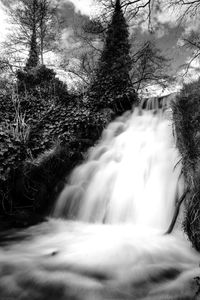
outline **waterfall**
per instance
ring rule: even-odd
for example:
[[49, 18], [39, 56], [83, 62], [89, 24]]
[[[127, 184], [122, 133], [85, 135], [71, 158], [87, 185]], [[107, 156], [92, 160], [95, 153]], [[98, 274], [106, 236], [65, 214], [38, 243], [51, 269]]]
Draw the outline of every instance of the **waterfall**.
[[129, 223], [142, 226], [155, 228], [165, 231], [169, 225], [175, 208], [175, 201], [180, 197], [183, 190], [183, 181], [181, 178], [181, 169], [180, 156], [176, 148], [172, 132], [172, 123], [169, 116], [159, 112], [155, 114], [151, 111], [142, 111], [136, 110], [132, 113], [128, 113], [112, 122], [104, 132], [101, 139], [97, 145], [89, 151], [88, 158], [85, 162], [74, 170], [65, 188], [61, 194], [56, 204], [53, 215], [56, 217], [61, 217], [83, 221], [85, 222], [114, 224], [119, 223]]
[[110, 124], [103, 133], [100, 141], [94, 147], [89, 150], [87, 160], [73, 171], [64, 189], [56, 202], [52, 216], [46, 222], [18, 232], [10, 233], [0, 250], [0, 299], [19, 300], [162, 300], [200, 299], [199, 265], [200, 256], [191, 246], [181, 229], [181, 219], [172, 234], [164, 234], [170, 224], [175, 208], [176, 201], [183, 195], [184, 184], [181, 172], [180, 156], [175, 146], [172, 127], [171, 114], [157, 112], [136, 110], [132, 113], [127, 113]]

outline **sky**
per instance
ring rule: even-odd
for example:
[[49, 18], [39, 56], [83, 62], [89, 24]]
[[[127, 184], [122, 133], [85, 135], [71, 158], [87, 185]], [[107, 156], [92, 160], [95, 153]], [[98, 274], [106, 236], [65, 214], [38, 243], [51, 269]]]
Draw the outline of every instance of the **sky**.
[[[86, 15], [91, 16], [95, 14], [96, 8], [96, 7], [93, 0], [69, 0], [71, 1], [65, 0], [55, 0], [58, 2], [64, 2], [68, 3], [70, 2], [74, 4], [75, 9], [76, 13], [80, 13], [82, 15]], [[7, 22], [7, 16], [3, 7], [2, 2], [10, 2], [7, 0], [8, 1], [3, 0], [1, 3], [1, 0], [0, 1], [0, 25], [1, 31], [0, 38], [0, 42], [4, 41], [5, 38], [8, 31], [9, 25]]]
[[4, 41], [5, 37], [6, 39], [7, 27], [7, 23], [6, 18], [7, 20], [6, 13], [5, 15], [1, 2], [0, 5], [0, 25], [1, 31], [0, 38], [0, 42]]
[[[157, 16], [157, 25], [153, 28], [155, 29], [153, 34], [149, 32], [147, 26], [144, 22], [139, 25], [135, 23], [132, 28], [137, 37], [137, 40], [141, 42], [147, 40], [147, 39], [154, 40], [156, 44], [163, 52], [167, 56], [172, 59], [171, 67], [172, 73], [177, 75], [178, 80], [175, 89], [180, 88], [183, 81], [193, 80], [193, 79], [197, 78], [198, 71], [195, 69], [200, 67], [198, 59], [192, 63], [192, 67], [189, 71], [187, 77], [182, 77], [184, 70], [182, 66], [190, 60], [192, 56], [191, 50], [187, 49], [182, 46], [182, 38], [192, 30], [198, 31], [200, 27], [200, 20], [194, 20], [190, 18], [180, 25], [177, 22], [177, 18], [180, 11], [169, 10], [163, 9]], [[71, 27], [75, 15], [84, 18], [88, 18], [88, 16], [94, 15], [98, 8], [94, 4], [93, 0], [53, 0], [65, 4], [66, 23], [66, 28], [69, 28], [66, 32], [66, 47], [70, 47], [70, 34], [73, 34]], [[1, 30], [0, 39], [1, 43], [6, 37], [8, 30], [7, 18], [0, 2], [0, 26]], [[70, 2], [73, 3], [70, 9]], [[67, 38], [69, 42], [67, 45]]]
[[182, 77], [185, 73], [186, 65], [192, 57], [193, 53], [191, 49], [186, 48], [183, 44], [183, 38], [189, 33], [193, 30], [199, 33], [200, 29], [200, 20], [195, 18], [186, 18], [184, 22], [180, 22], [178, 21], [182, 12], [179, 7], [179, 10], [164, 10], [158, 14], [157, 19], [157, 23], [153, 34], [149, 33], [147, 26], [143, 25], [137, 29], [138, 33], [138, 38], [141, 40], [145, 40], [149, 39], [155, 41], [157, 47], [161, 49], [165, 55], [171, 59], [171, 72], [177, 76], [177, 82], [176, 89], [179, 84], [179, 88], [181, 87], [183, 82], [188, 82], [194, 80], [198, 78], [199, 69], [200, 65], [199, 63], [199, 59], [194, 60], [188, 72], [187, 76]]
[[94, 4], [92, 0], [71, 0], [71, 2], [75, 5], [76, 9], [82, 13], [82, 14], [91, 15], [93, 12], [94, 14], [95, 8]]

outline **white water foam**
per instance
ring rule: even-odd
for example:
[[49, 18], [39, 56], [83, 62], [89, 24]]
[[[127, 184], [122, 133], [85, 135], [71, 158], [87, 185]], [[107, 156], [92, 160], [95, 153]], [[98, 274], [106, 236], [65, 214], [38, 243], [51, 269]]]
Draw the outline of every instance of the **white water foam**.
[[178, 228], [170, 235], [163, 234], [170, 224], [175, 207], [175, 202], [183, 192], [183, 183], [180, 179], [181, 165], [177, 163], [179, 159], [179, 155], [174, 145], [171, 121], [160, 115], [155, 115], [151, 112], [142, 112], [136, 111], [132, 114], [127, 114], [110, 124], [104, 132], [101, 140], [97, 146], [90, 150], [88, 159], [85, 163], [74, 170], [68, 184], [61, 194], [55, 207], [54, 215], [57, 219], [50, 218], [47, 222], [15, 234], [14, 237], [17, 241], [8, 240], [0, 250], [0, 300], [7, 300], [141, 300], [180, 300], [199, 299], [200, 292], [198, 283], [200, 272], [199, 266], [200, 258], [199, 254], [194, 251], [185, 237]]
[[0, 300], [8, 300], [83, 300], [148, 300], [170, 300], [198, 299], [198, 286], [196, 280], [200, 273], [199, 265], [200, 257], [196, 252], [191, 249], [187, 241], [178, 236], [161, 234], [155, 230], [149, 229], [142, 230], [136, 226], [128, 224], [123, 225], [110, 225], [94, 224], [56, 220], [49, 220], [48, 222], [34, 227], [17, 235], [17, 242], [9, 243], [0, 250]]
[[90, 151], [88, 159], [85, 163], [74, 170], [70, 179], [69, 183], [63, 191], [59, 198], [55, 208], [54, 216], [70, 218], [87, 222], [112, 223], [131, 223], [137, 225], [158, 228], [156, 229], [166, 230], [170, 223], [175, 207], [175, 202], [183, 191], [183, 183], [180, 179], [181, 169], [181, 163], [177, 164], [180, 159], [178, 152], [174, 144], [171, 121], [158, 114], [154, 115], [150, 110], [142, 113], [136, 110], [133, 114], [125, 115], [109, 125], [104, 132], [101, 140], [97, 146]]

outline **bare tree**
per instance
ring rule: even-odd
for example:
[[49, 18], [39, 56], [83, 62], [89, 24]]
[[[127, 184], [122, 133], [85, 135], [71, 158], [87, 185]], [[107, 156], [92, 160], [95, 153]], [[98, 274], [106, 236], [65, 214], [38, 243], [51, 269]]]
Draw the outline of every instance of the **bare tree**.
[[[132, 19], [136, 20], [137, 17], [139, 17], [141, 21], [141, 16], [142, 16], [143, 21], [147, 21], [148, 23], [149, 30], [152, 30], [152, 25], [151, 20], [152, 22], [152, 16], [154, 12], [154, 8], [156, 7], [156, 10], [160, 4], [160, 1], [158, 0], [121, 0], [121, 6], [126, 17], [127, 21], [131, 21]], [[105, 21], [105, 19], [109, 19], [113, 12], [115, 5], [116, 0], [95, 0], [101, 4], [103, 12], [102, 14]]]
[[[190, 50], [192, 54], [191, 57], [187, 63], [182, 65], [181, 67], [185, 69], [183, 76], [187, 75], [188, 72], [191, 68], [194, 61], [199, 59], [200, 57], [200, 34], [199, 32], [191, 31], [188, 35], [183, 38], [182, 41], [183, 43], [181, 47], [185, 48]], [[197, 67], [196, 70], [197, 72]]]
[[8, 7], [7, 9], [12, 25], [14, 25], [14, 29], [12, 33], [8, 36], [7, 41], [3, 44], [8, 54], [20, 53], [24, 56], [27, 55], [27, 51], [29, 52], [27, 64], [27, 67], [29, 67], [37, 65], [40, 57], [40, 61], [43, 65], [44, 61], [43, 55], [45, 50], [49, 50], [49, 40], [51, 35], [51, 31], [52, 23], [55, 22], [55, 16], [51, 7], [49, 0], [19, 0]]
[[198, 16], [200, 9], [200, 0], [169, 0], [169, 6], [171, 7], [178, 8], [178, 10], [181, 6], [181, 14], [179, 20], [182, 21], [188, 16], [191, 17], [198, 17]]
[[153, 85], [159, 86], [163, 88], [167, 87], [172, 81], [173, 77], [169, 75], [169, 67], [170, 59], [166, 58], [162, 53], [160, 49], [155, 46], [153, 42], [147, 40], [143, 45], [132, 57], [132, 70], [131, 79], [133, 84], [135, 88], [138, 92], [147, 88], [148, 86]]
[[39, 13], [38, 20], [38, 31], [39, 41], [40, 51], [41, 63], [44, 64], [44, 54], [45, 50], [47, 51], [52, 50], [53, 46], [52, 45], [55, 40], [55, 38], [57, 31], [57, 27], [58, 23], [56, 17], [56, 7], [52, 7], [50, 4], [49, 0], [39, 0], [39, 6], [38, 15]]
[[38, 9], [39, 5], [38, 0], [32, 0], [32, 2], [26, 3], [28, 2], [24, 2], [24, 11], [20, 10], [21, 14], [19, 20], [21, 20], [21, 24], [26, 24], [27, 28], [28, 26], [30, 31], [29, 52], [29, 56], [26, 64], [26, 68], [29, 69], [38, 65], [39, 59], [38, 51], [37, 38], [37, 33], [38, 13]]
[[[106, 23], [94, 20], [90, 23], [84, 24], [82, 31], [75, 31], [74, 33], [76, 37], [81, 42], [77, 49], [72, 49], [74, 56], [77, 52], [75, 63], [71, 64], [67, 58], [62, 66], [62, 67], [75, 77], [80, 79], [82, 86], [89, 86], [95, 72], [97, 65], [98, 59], [101, 55], [103, 42], [105, 39], [106, 27]], [[140, 47], [135, 48], [135, 43], [131, 44], [131, 68], [130, 77], [135, 90], [140, 91], [153, 84], [159, 85], [164, 88], [172, 81], [172, 76], [170, 76], [168, 72], [170, 60], [164, 57], [160, 50], [156, 48], [152, 41], [146, 42]], [[105, 4], [109, 4], [112, 9], [114, 2], [105, 0]], [[96, 45], [95, 41], [100, 37], [101, 44]]]
[[[185, 26], [187, 26], [189, 22], [193, 21], [198, 20], [200, 11], [200, 0], [169, 0], [169, 7], [172, 7], [180, 11], [178, 20], [179, 24], [185, 24]], [[191, 30], [191, 31], [184, 35], [182, 39], [182, 43], [181, 47], [185, 48], [190, 50], [192, 54], [190, 60], [185, 64], [181, 66], [181, 67], [185, 69], [183, 76], [185, 76], [191, 68], [192, 64], [195, 60], [200, 58], [200, 34], [199, 30]]]
[[70, 65], [66, 68], [67, 72], [68, 72], [77, 77], [81, 80], [82, 84], [82, 86], [88, 87], [93, 77], [95, 68], [96, 68], [97, 60], [98, 60], [94, 52], [95, 51], [86, 52], [81, 54], [77, 62], [72, 65]]
[[87, 88], [89, 85], [93, 77], [98, 60], [102, 52], [103, 44], [105, 37], [106, 29], [98, 18], [95, 18], [83, 23], [81, 27], [80, 25], [76, 28], [74, 25], [73, 34], [74, 48], [71, 44], [71, 48], [68, 50], [60, 51], [60, 55], [61, 59], [60, 67], [66, 71], [74, 78], [77, 78], [80, 82], [81, 89]]

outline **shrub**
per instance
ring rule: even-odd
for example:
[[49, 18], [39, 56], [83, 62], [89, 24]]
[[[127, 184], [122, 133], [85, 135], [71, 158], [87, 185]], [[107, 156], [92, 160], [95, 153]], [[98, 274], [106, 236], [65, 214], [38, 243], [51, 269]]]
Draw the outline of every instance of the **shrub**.
[[24, 70], [17, 70], [17, 84], [19, 93], [27, 93], [38, 98], [43, 99], [49, 100], [53, 98], [55, 102], [57, 100], [64, 102], [67, 102], [68, 98], [70, 97], [67, 89], [67, 85], [61, 81], [57, 77], [56, 79], [56, 74], [53, 70], [48, 68], [44, 65], [40, 65], [33, 68]]
[[55, 198], [62, 188], [67, 175], [72, 169], [82, 158], [81, 153], [74, 153], [66, 146], [58, 145], [50, 151], [45, 152], [41, 155], [35, 160], [31, 161], [25, 163], [13, 172], [11, 176], [12, 178], [11, 183], [12, 181], [10, 196], [10, 202], [12, 202], [12, 210], [15, 211], [20, 208], [29, 207], [33, 211], [39, 214], [45, 214], [49, 213]]
[[173, 106], [173, 116], [177, 138], [177, 145], [182, 156], [183, 170], [186, 180], [186, 185], [190, 192], [189, 196], [186, 202], [186, 211], [184, 223], [184, 228], [194, 247], [200, 251], [200, 79], [198, 81], [185, 85]]

